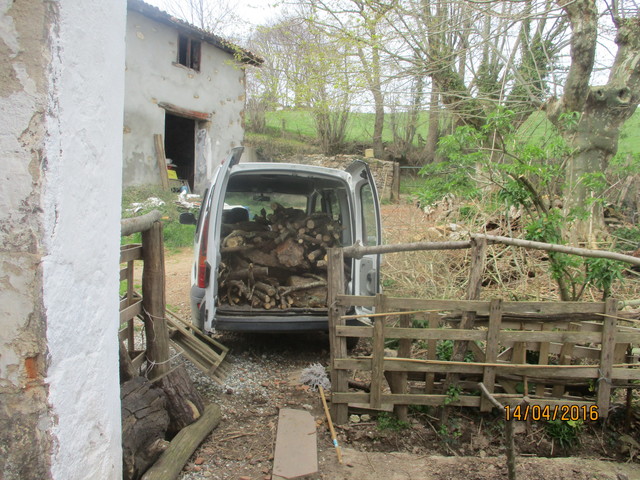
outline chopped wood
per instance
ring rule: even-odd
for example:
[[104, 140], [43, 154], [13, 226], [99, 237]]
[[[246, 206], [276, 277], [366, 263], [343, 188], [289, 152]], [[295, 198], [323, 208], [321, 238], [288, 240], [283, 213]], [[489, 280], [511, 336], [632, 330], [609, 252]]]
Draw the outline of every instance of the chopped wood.
[[[222, 261], [218, 274], [219, 290], [219, 303], [238, 307], [288, 310], [292, 308], [326, 308], [326, 268], [326, 249], [339, 246], [343, 226], [324, 213], [307, 214], [299, 209], [285, 207], [275, 202], [271, 206], [273, 212], [269, 214], [264, 209], [250, 221], [224, 225], [221, 251]], [[306, 280], [300, 275], [310, 275]]]

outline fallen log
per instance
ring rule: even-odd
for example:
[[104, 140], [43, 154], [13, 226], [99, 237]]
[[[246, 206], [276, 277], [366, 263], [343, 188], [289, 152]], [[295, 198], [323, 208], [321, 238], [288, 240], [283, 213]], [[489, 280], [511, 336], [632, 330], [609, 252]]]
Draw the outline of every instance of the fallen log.
[[211, 404], [206, 406], [202, 415], [196, 422], [183, 429], [174, 437], [169, 446], [154, 465], [143, 475], [141, 480], [172, 480], [177, 479], [184, 466], [198, 446], [219, 423], [221, 418], [221, 414], [220, 407], [216, 404]]

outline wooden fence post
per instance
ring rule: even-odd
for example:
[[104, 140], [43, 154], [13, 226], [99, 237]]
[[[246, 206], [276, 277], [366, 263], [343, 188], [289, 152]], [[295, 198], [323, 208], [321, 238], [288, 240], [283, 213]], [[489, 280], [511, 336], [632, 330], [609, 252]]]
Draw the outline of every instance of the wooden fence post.
[[[344, 393], [348, 391], [348, 380], [346, 371], [335, 369], [335, 360], [347, 357], [346, 337], [337, 337], [336, 327], [346, 323], [342, 317], [345, 309], [337, 304], [337, 294], [344, 294], [344, 257], [342, 248], [330, 248], [328, 252], [328, 277], [327, 294], [329, 315], [328, 319], [329, 325], [331, 384], [331, 397], [336, 393]], [[331, 400], [331, 414], [336, 424], [345, 424], [348, 420], [348, 404], [344, 403], [338, 404]]]
[[597, 405], [600, 418], [604, 418], [608, 417], [608, 413], [612, 386], [613, 361], [615, 352], [617, 325], [616, 314], [617, 316], [617, 300], [610, 298], [606, 300], [605, 309], [605, 315], [603, 323], [599, 377], [597, 383]]
[[[492, 299], [490, 306], [490, 313], [485, 352], [485, 363], [496, 364], [499, 347], [499, 335], [502, 318], [502, 299]], [[483, 383], [489, 393], [493, 393], [496, 373], [495, 367], [484, 366]], [[492, 410], [492, 405], [490, 401], [486, 396], [482, 396], [480, 409], [483, 413]]]
[[[384, 378], [384, 358], [385, 354], [384, 350], [385, 328], [386, 316], [377, 316], [373, 318], [374, 322], [372, 345], [371, 386], [370, 403], [370, 407], [378, 410], [381, 406], [382, 380]], [[382, 294], [377, 294], [375, 301], [376, 314], [382, 313], [386, 312], [386, 297]]]
[[142, 232], [142, 243], [144, 264], [142, 277], [143, 313], [146, 335], [146, 352], [147, 360], [151, 366], [149, 376], [150, 380], [165, 375], [169, 370], [169, 342], [168, 331], [165, 316], [165, 309], [166, 305], [165, 296], [164, 252], [163, 241], [163, 230], [161, 222], [155, 222], [150, 229]]
[[[391, 372], [391, 379], [390, 386], [392, 393], [404, 394], [408, 393], [408, 372]], [[411, 338], [399, 339], [398, 357], [403, 358], [411, 358]], [[399, 421], [408, 422], [408, 405], [394, 405], [394, 412]], [[411, 327], [411, 320], [409, 315], [401, 315], [399, 325], [402, 328], [407, 328]]]
[[[472, 241], [473, 246], [471, 252], [471, 264], [468, 289], [467, 294], [467, 300], [476, 300], [480, 298], [480, 294], [485, 265], [487, 242], [485, 239], [479, 238]], [[468, 341], [455, 341], [451, 361], [463, 361], [468, 348]], [[463, 312], [458, 329], [471, 329], [475, 322], [475, 312]], [[444, 384], [442, 393], [446, 395], [451, 385], [459, 383], [459, 374], [449, 373], [446, 377]], [[443, 424], [447, 422], [449, 409], [445, 407], [442, 411], [441, 420]]]

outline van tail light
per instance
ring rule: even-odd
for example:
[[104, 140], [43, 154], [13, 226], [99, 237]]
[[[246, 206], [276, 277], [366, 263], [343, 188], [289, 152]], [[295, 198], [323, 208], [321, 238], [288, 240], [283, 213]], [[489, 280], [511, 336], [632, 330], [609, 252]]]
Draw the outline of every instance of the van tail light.
[[209, 234], [209, 220], [210, 216], [208, 213], [204, 222], [198, 257], [197, 274], [197, 287], [204, 288], [208, 287], [210, 274], [210, 266], [207, 260], [208, 232]]

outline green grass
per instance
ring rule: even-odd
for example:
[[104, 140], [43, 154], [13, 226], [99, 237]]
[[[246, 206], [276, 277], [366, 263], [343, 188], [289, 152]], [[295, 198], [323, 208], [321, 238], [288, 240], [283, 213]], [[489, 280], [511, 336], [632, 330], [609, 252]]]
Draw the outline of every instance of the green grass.
[[[249, 139], [256, 139], [269, 140], [280, 137], [287, 140], [282, 146], [289, 149], [298, 149], [316, 141], [316, 131], [311, 112], [307, 110], [281, 110], [266, 113], [267, 134], [262, 136], [255, 134], [248, 134]], [[352, 112], [350, 117], [346, 141], [361, 144], [371, 144], [375, 114]], [[520, 129], [521, 136], [535, 142], [543, 141], [551, 135], [552, 129], [543, 112], [534, 112]], [[634, 135], [640, 126], [640, 112], [634, 114], [623, 127], [620, 137], [619, 153], [635, 153], [640, 152], [640, 136]], [[428, 111], [420, 113], [415, 141], [417, 142], [419, 136], [426, 140], [428, 130]], [[391, 127], [393, 114], [385, 113], [385, 128], [383, 132], [383, 142], [393, 142]], [[403, 114], [398, 114], [399, 119]]]
[[[183, 225], [178, 222], [179, 214], [187, 210], [176, 205], [177, 194], [173, 192], [163, 190], [158, 186], [127, 187], [123, 192], [122, 205], [122, 218], [127, 218], [142, 215], [156, 209], [160, 211], [163, 225], [163, 236], [166, 249], [174, 250], [192, 245], [195, 230], [195, 226], [191, 225]], [[155, 197], [165, 202], [164, 205], [160, 206], [145, 205], [141, 210], [135, 213], [126, 211], [131, 208], [131, 203], [143, 203], [151, 197]], [[137, 243], [141, 243], [141, 234], [137, 233], [126, 237], [122, 237], [121, 244]], [[198, 211], [192, 211], [197, 217]]]
[[[293, 138], [314, 142], [317, 137], [315, 125], [311, 112], [307, 110], [282, 110], [266, 113], [267, 138]], [[371, 143], [373, 132], [375, 116], [373, 113], [362, 113], [354, 112], [350, 114], [346, 137], [347, 142], [366, 144]], [[422, 112], [419, 117], [415, 141], [417, 142], [419, 136], [426, 138], [428, 130], [428, 112]], [[385, 118], [385, 127], [383, 131], [383, 142], [393, 142], [392, 125], [392, 114], [386, 113]], [[396, 118], [398, 124], [403, 124], [405, 120], [403, 114], [398, 114]], [[258, 134], [250, 134], [252, 138]]]

